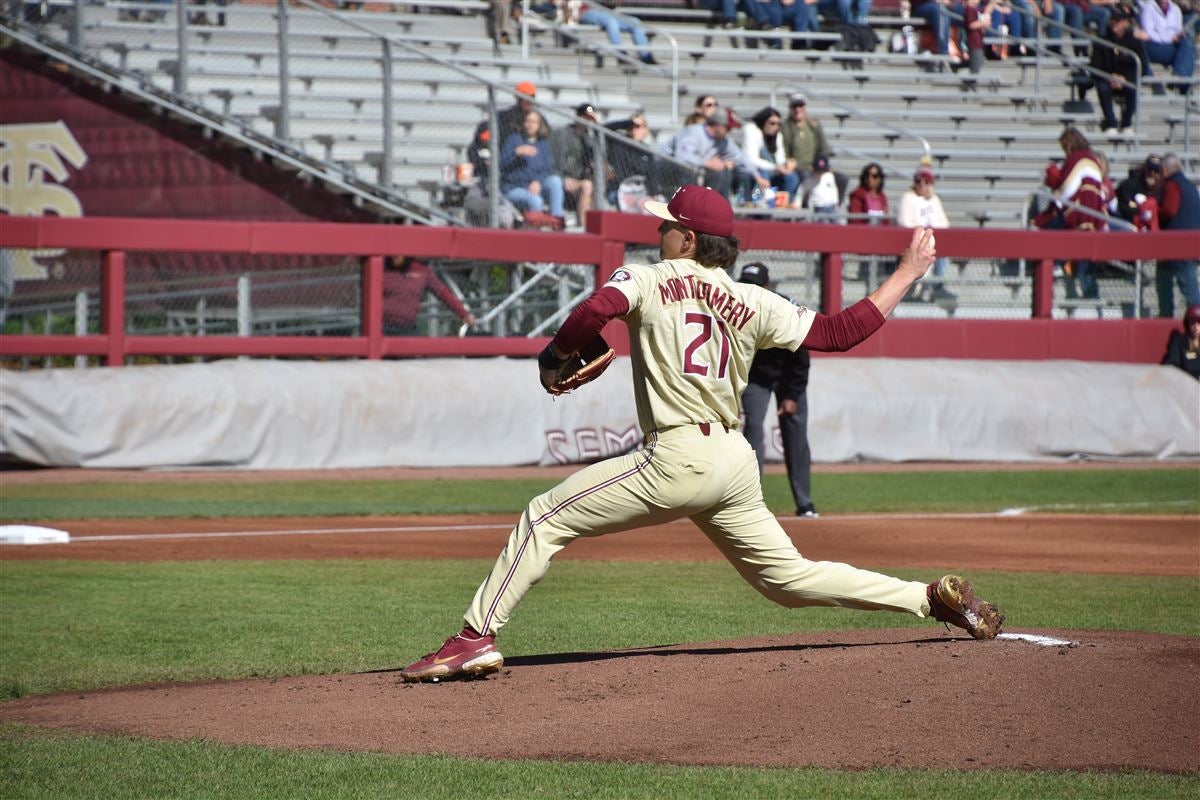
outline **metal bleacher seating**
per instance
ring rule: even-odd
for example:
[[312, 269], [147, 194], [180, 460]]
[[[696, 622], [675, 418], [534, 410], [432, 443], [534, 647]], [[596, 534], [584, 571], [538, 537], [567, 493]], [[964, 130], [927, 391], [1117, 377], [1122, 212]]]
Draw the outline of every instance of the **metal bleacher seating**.
[[[538, 84], [538, 101], [558, 125], [576, 104], [589, 101], [610, 119], [641, 109], [660, 138], [674, 134], [696, 95], [711, 94], [746, 118], [771, 102], [783, 109], [788, 92], [802, 89], [810, 96], [810, 113], [822, 122], [835, 151], [834, 168], [854, 177], [869, 159], [883, 164], [894, 196], [903, 189], [928, 144], [954, 226], [1022, 227], [1026, 201], [1039, 182], [1046, 161], [1061, 156], [1056, 139], [1066, 123], [1081, 127], [1110, 158], [1112, 174], [1118, 178], [1150, 152], [1181, 148], [1187, 123], [1191, 142], [1200, 141], [1197, 114], [1185, 115], [1180, 97], [1143, 92], [1140, 128], [1135, 136], [1099, 132], [1099, 113], [1064, 112], [1072, 61], [1044, 60], [1035, 72], [1027, 56], [987, 62], [979, 76], [955, 71], [945, 56], [888, 52], [891, 34], [923, 21], [899, 17], [899, 0], [875, 0], [871, 23], [884, 42], [872, 53], [787, 48], [791, 34], [718, 27], [711, 12], [695, 8], [686, 0], [629, 0], [621, 9], [644, 20], [659, 66], [645, 66], [617, 55], [597, 26], [570, 26], [568, 38], [551, 24], [535, 26], [526, 41], [499, 45], [487, 35], [483, 16], [487, 2], [391, 1], [333, 15], [301, 5], [289, 14], [287, 132], [291, 145], [314, 159], [335, 161], [365, 181], [377, 180], [383, 143], [380, 33], [390, 37], [395, 150], [390, 169], [391, 188], [426, 203], [446, 164], [463, 160], [463, 151], [488, 107], [486, 80], [505, 90], [526, 79]], [[248, 1], [220, 8], [225, 26], [189, 24], [186, 65], [179, 64], [177, 33], [171, 13], [156, 21], [128, 21], [128, 9], [163, 8], [159, 3], [83, 4], [83, 47], [114, 69], [142, 75], [164, 91], [179, 88], [182, 71], [186, 95], [215, 114], [237, 119], [265, 136], [280, 130], [280, 60], [275, 4]], [[512, 95], [497, 91], [497, 106], [509, 106]], [[784, 39], [780, 50], [767, 46], [767, 36]], [[818, 44], [830, 44], [840, 37], [826, 32]]]

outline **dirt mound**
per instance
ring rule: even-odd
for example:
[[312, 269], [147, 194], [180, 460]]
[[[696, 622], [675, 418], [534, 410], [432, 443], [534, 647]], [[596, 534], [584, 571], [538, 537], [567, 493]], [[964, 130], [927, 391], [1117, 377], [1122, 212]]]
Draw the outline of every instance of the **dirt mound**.
[[0, 704], [0, 719], [68, 729], [176, 739], [203, 738], [233, 744], [406, 753], [443, 753], [481, 758], [607, 760], [708, 765], [958, 768], [1148, 769], [1175, 772], [1200, 770], [1195, 720], [1200, 718], [1200, 698], [1193, 683], [1200, 666], [1200, 641], [1192, 638], [1092, 631], [1039, 631], [1031, 638], [1052, 637], [1068, 644], [1013, 638], [981, 643], [933, 628], [810, 634], [599, 652], [510, 657], [503, 671], [485, 680], [439, 684], [402, 684], [397, 671], [181, 685], [163, 685], [24, 699]]

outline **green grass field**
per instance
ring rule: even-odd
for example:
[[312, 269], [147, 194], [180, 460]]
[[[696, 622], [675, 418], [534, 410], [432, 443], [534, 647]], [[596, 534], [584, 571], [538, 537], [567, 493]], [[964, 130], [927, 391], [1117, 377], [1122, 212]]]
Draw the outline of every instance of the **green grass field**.
[[[482, 561], [301, 561], [120, 564], [101, 562], [0, 560], [0, 696], [9, 697], [145, 682], [344, 672], [400, 667], [458, 626], [463, 605], [490, 564]], [[747, 769], [555, 762], [506, 762], [229, 747], [207, 742], [161, 742], [111, 736], [79, 736], [8, 725], [0, 727], [0, 798], [156, 797], [237, 798], [687, 797], [692, 798], [805, 797], [1151, 798], [1200, 796], [1200, 775], [998, 771]], [[604, 563], [563, 560], [530, 595], [505, 631], [505, 655], [604, 649], [806, 631], [910, 625], [902, 618], [829, 609], [790, 611], [766, 603], [723, 563]], [[30, 521], [91, 517], [494, 512], [515, 513], [531, 495], [554, 481], [487, 481], [469, 490], [456, 481], [100, 485], [4, 486], [0, 477], [0, 519]], [[993, 511], [1013, 507], [1085, 511], [1200, 514], [1200, 470], [1151, 470], [848, 474], [815, 475], [821, 510]], [[970, 577], [1023, 626], [1134, 630], [1200, 636], [1200, 580], [985, 572]], [[767, 500], [777, 511], [790, 512], [782, 476], [767, 476]], [[584, 628], [578, 625], [578, 608], [603, 606], [606, 612]], [[895, 570], [866, 564], [903, 577], [926, 578], [938, 571]]]

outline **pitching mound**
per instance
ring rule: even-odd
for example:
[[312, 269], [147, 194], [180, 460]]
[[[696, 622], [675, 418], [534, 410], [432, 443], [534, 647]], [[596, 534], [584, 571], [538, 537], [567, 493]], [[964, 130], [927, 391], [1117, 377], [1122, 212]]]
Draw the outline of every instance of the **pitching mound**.
[[67, 729], [178, 739], [201, 738], [232, 744], [405, 753], [442, 753], [481, 758], [607, 760], [708, 765], [960, 768], [1148, 769], [1175, 772], [1200, 770], [1195, 722], [1200, 712], [1194, 677], [1200, 669], [1200, 641], [1191, 638], [1091, 631], [1041, 631], [1027, 636], [980, 643], [934, 628], [841, 632], [600, 652], [511, 657], [503, 671], [484, 680], [438, 684], [403, 684], [397, 671], [181, 685], [161, 685], [24, 699], [0, 704], [0, 719]]

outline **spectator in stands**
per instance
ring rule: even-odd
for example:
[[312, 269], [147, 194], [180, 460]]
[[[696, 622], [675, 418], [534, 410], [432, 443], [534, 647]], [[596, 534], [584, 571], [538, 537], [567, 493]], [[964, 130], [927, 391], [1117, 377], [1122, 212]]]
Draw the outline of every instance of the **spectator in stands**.
[[1115, 201], [1111, 209], [1113, 213], [1130, 222], [1139, 230], [1159, 231], [1158, 207], [1161, 201], [1163, 181], [1162, 159], [1156, 155], [1149, 155], [1142, 164], [1130, 170], [1129, 176], [1116, 187]]
[[811, 174], [802, 191], [804, 196], [803, 204], [812, 211], [816, 222], [837, 223], [836, 215], [841, 203], [842, 195], [837, 184], [835, 176], [826, 157], [819, 156], [813, 161]]
[[[744, 0], [743, 5], [749, 18], [747, 27], [752, 29], [767, 30], [782, 30], [789, 25], [794, 32], [816, 32], [820, 28], [818, 7], [825, 0]], [[808, 48], [812, 45], [806, 40], [793, 40], [792, 49]], [[777, 39], [765, 39], [769, 48], [782, 49], [782, 41]], [[831, 7], [842, 5], [849, 6], [849, 1], [829, 0]], [[869, 0], [860, 0], [867, 3], [869, 8]]]
[[[705, 123], [716, 109], [720, 107], [716, 97], [709, 95], [701, 95], [696, 98], [693, 109], [685, 119], [683, 128], [700, 123]], [[667, 154], [674, 156], [675, 150], [675, 141], [683, 129], [664, 142], [661, 149]]]
[[[189, 15], [189, 24], [198, 25], [208, 25], [212, 24], [208, 18], [206, 12], [200, 12], [202, 13]], [[226, 25], [226, 16], [224, 11], [219, 11], [216, 16], [217, 20], [216, 25], [222, 27]], [[227, 4], [229, 0], [212, 0], [219, 7], [224, 8]], [[210, 0], [193, 0], [193, 4], [203, 6], [208, 4]]]
[[884, 193], [885, 177], [881, 165], [872, 161], [861, 170], [859, 186], [850, 194], [849, 211], [851, 224], [891, 225], [887, 195]]
[[[1127, 133], [1132, 126], [1138, 103], [1136, 84], [1138, 61], [1133, 54], [1123, 51], [1130, 50], [1146, 64], [1142, 41], [1135, 37], [1131, 16], [1121, 7], [1117, 7], [1110, 16], [1108, 29], [1104, 33], [1104, 39], [1122, 49], [1117, 49], [1101, 46], [1093, 47], [1090, 59], [1092, 85], [1096, 89], [1103, 116], [1101, 132], [1119, 128], [1121, 133]], [[1114, 97], [1122, 101], [1122, 112], [1119, 124], [1115, 113], [1113, 103]], [[1081, 99], [1086, 95], [1087, 86], [1080, 87]]]
[[576, 122], [556, 129], [551, 135], [550, 141], [555, 160], [556, 170], [562, 179], [565, 196], [574, 198], [579, 227], [586, 223], [586, 215], [593, 205], [594, 187], [594, 152], [589, 129], [585, 122], [597, 123], [596, 111], [591, 104], [585, 103], [575, 107]]
[[[789, 95], [789, 118], [782, 123], [781, 134], [784, 140], [784, 148], [788, 161], [799, 176], [802, 184], [808, 182], [812, 175], [811, 166], [818, 157], [830, 158], [833, 154], [820, 123], [816, 120], [809, 117], [806, 96], [799, 91]], [[835, 170], [834, 175], [839, 191], [839, 196], [844, 196], [848, 183], [848, 178]], [[795, 197], [792, 203], [792, 208], [801, 208], [803, 197]]]
[[763, 189], [769, 188], [769, 181], [757, 173], [755, 166], [741, 149], [728, 139], [730, 117], [727, 108], [717, 108], [706, 122], [686, 126], [677, 136], [674, 142], [674, 157], [684, 162], [704, 169], [705, 185], [720, 192], [728, 198], [739, 181], [752, 181]]
[[1060, 135], [1059, 143], [1067, 159], [1062, 165], [1052, 164], [1046, 170], [1045, 185], [1053, 191], [1061, 202], [1064, 223], [1061, 227], [1073, 230], [1102, 230], [1106, 228], [1104, 220], [1105, 211], [1103, 182], [1104, 176], [1099, 160], [1085, 136], [1077, 128], [1069, 127]]
[[525, 116], [522, 131], [509, 134], [500, 153], [500, 188], [504, 195], [520, 210], [541, 213], [548, 203], [550, 215], [556, 219], [555, 227], [562, 228], [564, 212], [564, 192], [562, 179], [554, 170], [554, 158], [549, 141], [549, 131], [539, 113], [531, 109]]
[[[614, 179], [618, 182], [634, 175], [640, 175], [648, 178], [653, 170], [654, 156], [642, 148], [626, 144], [619, 139], [609, 139], [607, 155], [610, 179]], [[626, 138], [640, 144], [645, 148], [654, 149], [653, 136], [644, 116], [640, 111], [626, 119], [614, 120], [605, 123], [606, 128], [623, 133]]]
[[15, 260], [12, 250], [5, 248], [0, 248], [0, 332], [2, 332], [6, 321], [8, 304], [15, 291], [15, 277], [16, 271]]
[[869, 25], [868, 18], [871, 10], [872, 0], [818, 0], [817, 5], [818, 12], [828, 21], [838, 21], [851, 24], [862, 25]]
[[[164, 10], [152, 10], [144, 8], [133, 8], [131, 9], [121, 9], [118, 14], [118, 20], [123, 21], [131, 21], [154, 22], [163, 19], [168, 12]], [[172, 0], [145, 0], [146, 4], [173, 5]]]
[[[1065, 18], [1065, 8], [1055, 0], [1011, 0], [1011, 5], [1023, 16], [1022, 29], [1027, 38], [1038, 38], [1037, 30], [1039, 23], [1044, 25], [1045, 30], [1044, 37], [1048, 37], [1053, 40], [1061, 40], [1064, 34], [1062, 25]], [[1061, 47], [1056, 44], [1048, 46], [1052, 52], [1061, 52]]]
[[513, 0], [490, 0], [490, 7], [487, 14], [486, 21], [487, 35], [497, 44], [511, 44], [516, 42], [518, 38], [515, 22], [519, 19], [521, 11], [521, 5]]
[[[862, 168], [858, 187], [849, 196], [849, 224], [892, 225], [888, 199], [884, 191], [885, 177], [882, 165], [872, 161]], [[881, 269], [889, 271], [894, 268], [894, 259], [885, 259], [874, 255], [858, 260], [857, 278], [867, 282], [868, 292], [877, 286]]]
[[[743, 0], [742, 5], [747, 15], [746, 28], [750, 30], [771, 30], [782, 29], [783, 17], [783, 9], [782, 0]], [[764, 39], [770, 49], [780, 49], [782, 45], [780, 39]], [[748, 47], [755, 47], [757, 40], [747, 39], [746, 43]], [[796, 0], [789, 0], [789, 9], [794, 9]]]
[[[936, 175], [930, 163], [923, 159], [913, 177], [913, 183], [902, 197], [898, 213], [898, 225], [908, 228], [927, 227], [937, 229], [944, 229], [950, 226], [942, 203], [934, 188]], [[939, 256], [924, 277], [933, 276], [934, 280], [927, 284], [920, 284], [914, 291], [914, 298], [924, 301], [954, 303], [958, 298], [943, 286], [948, 259]]]
[[423, 262], [410, 257], [388, 257], [385, 261], [385, 270], [383, 276], [383, 322], [385, 335], [402, 335], [416, 333], [416, 323], [425, 291], [431, 291], [467, 326], [475, 326], [476, 320], [471, 312], [451, 289]]
[[[1086, 25], [1094, 27], [1096, 35], [1102, 35], [1107, 30], [1112, 8], [1117, 5], [1117, 0], [1061, 0], [1064, 8], [1064, 18], [1067, 26], [1078, 29], [1084, 29]], [[1087, 51], [1086, 42], [1081, 42], [1076, 44], [1076, 55], [1084, 55]]]
[[952, 10], [950, 0], [921, 0], [914, 5], [912, 12], [926, 21], [926, 23], [933, 35], [934, 41], [934, 53], [944, 55], [949, 55], [949, 17], [945, 12], [948, 8]]
[[[1140, 21], [1142, 30], [1145, 35], [1146, 67], [1143, 74], [1150, 75], [1149, 62], [1167, 66], [1176, 77], [1189, 78], [1193, 75], [1195, 67], [1195, 46], [1191, 36], [1184, 33], [1181, 9], [1170, 0], [1144, 0], [1141, 4]], [[1186, 94], [1188, 86], [1180, 86], [1180, 91]]]
[[1198, 16], [1200, 16], [1200, 12], [1197, 8], [1198, 3], [1197, 0], [1177, 0], [1177, 4], [1180, 8], [1182, 13], [1182, 20], [1185, 31], [1185, 36], [1189, 34], [1194, 36], [1196, 32], [1196, 21]]
[[685, 121], [685, 126], [695, 124], [702, 121], [706, 121], [719, 106], [717, 99], [713, 96], [709, 95], [702, 95], [697, 98], [694, 104], [694, 108]]
[[[782, 20], [785, 24], [789, 24], [794, 32], [819, 32], [820, 28], [819, 12], [817, 4], [818, 0], [780, 0], [782, 9]], [[812, 40], [793, 40], [791, 49], [811, 49], [813, 45]]]
[[541, 120], [541, 125], [548, 130], [550, 126], [545, 117], [536, 111], [534, 98], [537, 94], [537, 85], [527, 80], [516, 83], [515, 90], [522, 95], [528, 95], [530, 99], [518, 96], [514, 104], [498, 114], [498, 127], [502, 139], [506, 138], [509, 133], [523, 131], [527, 114], [531, 111], [536, 112]]
[[[1006, 36], [1015, 39], [1020, 39], [1022, 35], [1022, 17], [1018, 10], [1007, 0], [992, 0], [988, 3], [987, 10], [991, 25], [989, 32], [994, 37]], [[1002, 59], [1007, 58], [1009, 54], [1009, 43], [1006, 41], [992, 48], [992, 57]], [[1018, 45], [1019, 52], [1023, 52], [1024, 46]]]
[[[1059, 142], [1067, 158], [1062, 165], [1052, 163], [1046, 169], [1044, 183], [1057, 197], [1034, 221], [1038, 228], [1095, 231], [1106, 230], [1106, 205], [1103, 168], [1085, 136], [1077, 128], [1069, 127], [1060, 135]], [[1067, 297], [1098, 298], [1098, 288], [1088, 260], [1075, 260], [1072, 267], [1071, 281], [1067, 286]], [[1077, 283], [1080, 294], [1076, 292]]]
[[[649, 49], [649, 40], [640, 20], [636, 17], [612, 10], [597, 0], [587, 0], [563, 3], [559, 0], [556, 4], [565, 6], [564, 21], [596, 26], [604, 30], [611, 45], [620, 50], [622, 46], [621, 32], [628, 33], [633, 43], [638, 50], [638, 57], [643, 63], [654, 65], [658, 63]], [[616, 6], [616, 0], [609, 0], [610, 5]]]
[[1188, 306], [1183, 319], [1182, 331], [1176, 330], [1171, 331], [1166, 350], [1161, 363], [1178, 367], [1200, 381], [1200, 303]]
[[[1177, 154], [1168, 151], [1162, 158], [1164, 180], [1159, 215], [1160, 229], [1168, 231], [1185, 230], [1200, 231], [1200, 195], [1195, 184], [1185, 176], [1181, 160]], [[1198, 284], [1196, 259], [1162, 260], [1157, 262], [1156, 281], [1160, 317], [1173, 317], [1174, 313], [1173, 283], [1177, 283], [1188, 305], [1200, 305], [1200, 284]]]
[[[750, 123], [743, 126], [742, 145], [743, 150], [756, 167], [758, 174], [766, 178], [774, 189], [787, 193], [781, 204], [777, 193], [777, 205], [786, 207], [796, 195], [800, 184], [800, 178], [786, 156], [781, 133], [782, 116], [778, 109], [767, 105], [753, 116]], [[742, 202], [751, 201], [749, 181], [743, 187]]]
[[740, 0], [695, 0], [695, 6], [702, 9], [717, 11], [716, 20], [724, 29], [731, 29], [737, 26], [737, 11]]
[[[663, 199], [664, 184], [659, 181], [660, 168], [656, 157], [653, 152], [653, 136], [644, 116], [638, 113], [625, 120], [609, 121], [605, 127], [623, 132], [630, 143], [620, 139], [611, 139], [608, 144], [608, 202], [623, 211], [643, 211], [642, 205], [646, 199]], [[670, 184], [670, 190], [680, 185], [677, 181]]]
[[968, 52], [968, 60], [970, 72], [974, 74], [980, 73], [985, 59], [984, 46], [984, 31], [991, 29], [990, 2], [986, 8], [981, 8], [982, 0], [966, 0], [963, 15], [963, 25], [966, 30], [965, 39]]
[[1103, 152], [1096, 150], [1095, 153], [1097, 162], [1100, 166], [1102, 178], [1102, 200], [1106, 214], [1105, 229], [1108, 228], [1107, 218], [1108, 212], [1112, 207], [1115, 202], [1115, 186], [1111, 178], [1109, 162], [1106, 156]]
[[[497, 113], [498, 141], [502, 147], [511, 133], [523, 131], [525, 116], [532, 111], [541, 117], [541, 125], [548, 131], [550, 127], [544, 116], [535, 110], [534, 100], [519, 96], [513, 105]], [[485, 118], [477, 126], [466, 154], [474, 169], [474, 175], [480, 179], [482, 186], [486, 187], [488, 180], [488, 163], [490, 159], [490, 129], [489, 120]], [[522, 81], [515, 86], [516, 92], [536, 98], [537, 86], [532, 81]]]

